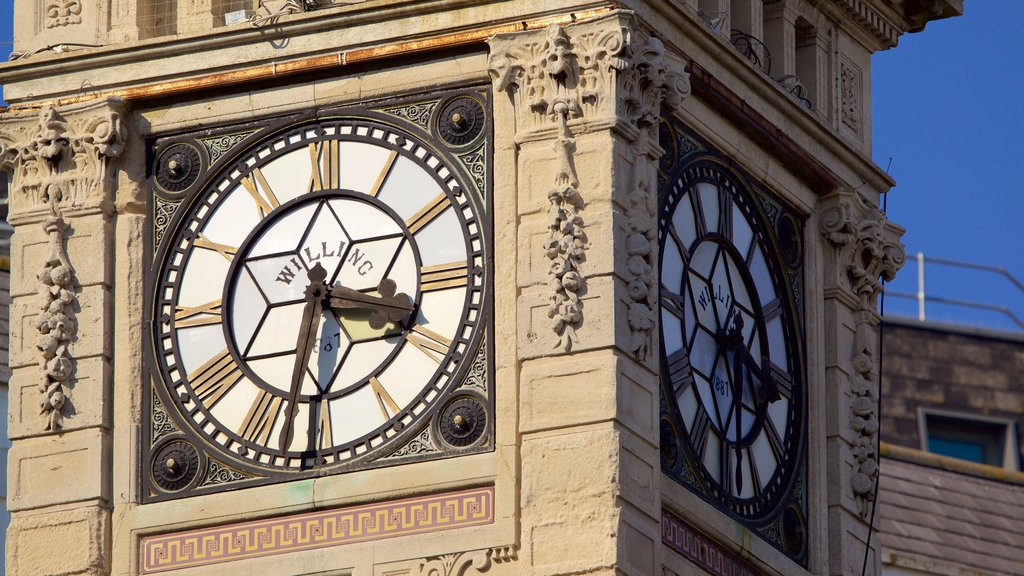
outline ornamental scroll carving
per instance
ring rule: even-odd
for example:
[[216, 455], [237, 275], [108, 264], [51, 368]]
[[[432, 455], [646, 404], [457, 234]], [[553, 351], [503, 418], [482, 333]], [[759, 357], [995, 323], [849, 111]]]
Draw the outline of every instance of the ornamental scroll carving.
[[65, 219], [65, 213], [89, 207], [100, 208], [113, 185], [108, 163], [123, 152], [125, 136], [121, 113], [104, 104], [101, 111], [69, 120], [52, 106], [41, 111], [36, 122], [18, 122], [16, 118], [5, 124], [20, 129], [17, 133], [0, 133], [0, 169], [12, 172], [14, 188], [10, 199], [12, 224], [40, 222], [48, 238], [47, 256], [37, 273], [40, 312], [34, 324], [37, 334], [34, 344], [38, 354], [40, 405], [46, 431], [56, 431], [64, 428], [64, 419], [71, 410], [68, 392], [74, 386], [75, 362], [70, 349], [77, 339], [76, 312], [79, 306], [78, 297], [81, 289], [67, 251], [67, 242], [74, 229]]
[[583, 307], [580, 297], [587, 287], [581, 267], [586, 257], [587, 239], [583, 214], [586, 205], [575, 169], [575, 131], [619, 127], [629, 141], [636, 141], [635, 173], [627, 199], [628, 302], [627, 311], [632, 340], [627, 345], [638, 358], [647, 357], [656, 320], [656, 218], [656, 163], [663, 151], [657, 146], [657, 133], [662, 107], [673, 109], [690, 93], [688, 74], [666, 57], [664, 44], [638, 28], [631, 12], [621, 11], [610, 16], [565, 27], [551, 24], [542, 36], [537, 33], [499, 35], [491, 40], [490, 71], [495, 90], [508, 93], [515, 108], [518, 141], [553, 137], [557, 170], [548, 196], [549, 234], [543, 250], [551, 263], [549, 271], [550, 303], [548, 312], [556, 338], [554, 347], [569, 351], [577, 340], [576, 331], [583, 323]]
[[838, 201], [822, 213], [821, 232], [834, 251], [832, 278], [841, 292], [850, 297], [849, 303], [854, 310], [856, 326], [851, 362], [852, 374], [849, 378], [850, 402], [850, 424], [854, 435], [851, 441], [854, 462], [850, 483], [860, 516], [868, 518], [875, 495], [874, 488], [878, 478], [878, 442], [879, 420], [877, 409], [879, 378], [875, 327], [880, 319], [876, 309], [878, 296], [883, 291], [883, 282], [892, 280], [905, 261], [905, 251], [899, 239], [904, 230], [887, 220], [882, 210], [865, 204], [855, 192], [843, 191], [838, 193]]
[[493, 565], [512, 562], [517, 560], [517, 550], [515, 546], [510, 546], [483, 550], [450, 554], [420, 560], [417, 569], [414, 573], [418, 576], [469, 576], [473, 574], [482, 574], [489, 571]]
[[49, 0], [46, 4], [46, 11], [45, 28], [52, 28], [78, 24], [82, 22], [81, 14], [82, 10], [82, 5], [80, 0]]

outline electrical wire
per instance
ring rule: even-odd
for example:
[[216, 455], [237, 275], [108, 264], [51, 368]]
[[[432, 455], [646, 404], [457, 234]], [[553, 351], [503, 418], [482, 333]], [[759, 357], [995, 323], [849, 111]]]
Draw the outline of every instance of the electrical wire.
[[76, 43], [60, 43], [38, 48], [28, 51], [15, 51], [10, 53], [9, 61], [13, 61], [29, 57], [43, 52], [50, 51], [57, 53], [63, 53], [67, 51], [71, 48], [100, 48], [104, 45]]
[[[878, 418], [877, 444], [875, 453], [879, 463], [879, 468], [877, 472], [873, 490], [872, 507], [869, 519], [868, 532], [865, 543], [865, 552], [862, 567], [861, 576], [866, 576], [866, 570], [871, 548], [871, 540], [874, 530], [876, 513], [878, 506], [878, 498], [881, 475], [880, 449], [881, 435], [882, 403], [883, 347], [884, 338], [885, 294], [885, 279], [884, 276], [881, 280], [880, 309], [881, 320], [878, 326], [877, 351], [878, 357], [878, 387], [876, 411]], [[887, 213], [888, 192], [883, 194], [883, 213]], [[890, 167], [892, 161], [890, 157]]]

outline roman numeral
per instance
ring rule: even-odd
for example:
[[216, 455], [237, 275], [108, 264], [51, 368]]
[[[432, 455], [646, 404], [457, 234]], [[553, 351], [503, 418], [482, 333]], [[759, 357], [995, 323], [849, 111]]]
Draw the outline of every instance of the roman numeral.
[[176, 306], [175, 317], [175, 328], [183, 328], [207, 325], [220, 323], [221, 319], [221, 300], [219, 299], [194, 307]]
[[378, 195], [383, 184], [390, 172], [398, 156], [398, 151], [392, 151], [381, 170], [372, 188], [367, 194], [375, 198]]
[[707, 445], [708, 436], [710, 429], [710, 421], [707, 411], [701, 406], [697, 411], [697, 415], [693, 425], [689, 432], [690, 440], [696, 454], [702, 462], [704, 459], [704, 455]]
[[468, 269], [466, 261], [462, 261], [430, 266], [425, 266], [421, 268], [421, 292], [427, 292], [459, 286], [466, 286], [468, 277]]
[[776, 427], [770, 415], [766, 415], [766, 420], [763, 426], [763, 430], [774, 455], [777, 461], [782, 462], [784, 453], [783, 443], [777, 433]]
[[266, 446], [270, 435], [280, 411], [284, 399], [264, 390], [260, 390], [249, 410], [238, 432], [239, 436], [251, 442]]
[[776, 298], [764, 306], [763, 313], [764, 321], [766, 324], [776, 317], [780, 316], [782, 312], [781, 299]]
[[233, 258], [238, 248], [214, 242], [207, 238], [203, 233], [199, 233], [198, 237], [194, 242], [194, 246], [217, 252], [230, 262]]
[[719, 216], [719, 232], [729, 239], [732, 239], [732, 197], [727, 185], [718, 188], [720, 209]]
[[385, 420], [387, 420], [399, 412], [399, 408], [397, 404], [388, 392], [379, 381], [376, 377], [371, 376], [369, 380], [371, 386], [378, 403], [380, 409]]
[[405, 222], [408, 227], [411, 234], [414, 234], [442, 213], [447, 208], [450, 206], [446, 194], [442, 192]]
[[340, 173], [339, 140], [327, 140], [309, 144], [310, 159], [312, 167], [311, 180], [309, 190], [318, 191], [326, 189], [340, 188]]
[[691, 189], [691, 195], [695, 209], [695, 225], [697, 229], [697, 234], [698, 238], [703, 238], [707, 233], [707, 225], [705, 219], [705, 215], [701, 200], [701, 195], [697, 186], [693, 186]]
[[319, 410], [316, 448], [321, 449], [328, 448], [334, 445], [331, 423], [329, 405], [329, 401], [321, 401], [319, 404]]
[[418, 325], [413, 327], [411, 331], [407, 336], [407, 341], [425, 354], [437, 363], [441, 362], [451, 345], [452, 341], [432, 331]]
[[682, 348], [667, 358], [667, 377], [674, 395], [679, 398], [692, 381], [689, 357], [686, 348]]
[[772, 378], [777, 386], [779, 392], [783, 397], [792, 398], [792, 388], [793, 380], [791, 375], [782, 368], [771, 362], [771, 367], [770, 369]]
[[242, 377], [242, 373], [231, 357], [226, 348], [189, 375], [188, 379], [197, 397], [208, 408], [216, 404]]
[[666, 309], [680, 319], [684, 319], [685, 317], [684, 309], [685, 303], [685, 297], [675, 293], [663, 286], [661, 288], [662, 307]]
[[[252, 173], [242, 178], [241, 183], [244, 188], [248, 191], [256, 204], [257, 210], [261, 219], [273, 210], [279, 207], [280, 203], [259, 168], [255, 168]], [[263, 194], [259, 193], [261, 188], [263, 190]], [[262, 195], [266, 194], [266, 198]]]

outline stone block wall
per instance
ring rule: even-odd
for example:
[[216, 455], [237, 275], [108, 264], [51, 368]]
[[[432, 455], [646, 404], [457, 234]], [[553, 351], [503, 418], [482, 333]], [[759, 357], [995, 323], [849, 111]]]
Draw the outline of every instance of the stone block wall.
[[920, 409], [936, 409], [1016, 421], [1017, 435], [1024, 429], [1024, 397], [1020, 393], [1021, 382], [1024, 377], [1024, 337], [1017, 334], [972, 329], [911, 320], [887, 319], [884, 324], [881, 391], [883, 402], [881, 425], [883, 441], [915, 449], [923, 448], [920, 424]]

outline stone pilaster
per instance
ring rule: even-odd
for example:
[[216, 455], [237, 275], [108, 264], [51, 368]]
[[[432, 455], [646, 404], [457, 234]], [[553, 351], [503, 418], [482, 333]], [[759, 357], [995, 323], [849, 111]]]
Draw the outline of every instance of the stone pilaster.
[[7, 574], [103, 574], [108, 570], [111, 484], [113, 262], [119, 163], [128, 138], [125, 105], [117, 99], [61, 108], [46, 107], [37, 114], [10, 115], [0, 118], [0, 168], [12, 173], [9, 220], [15, 230], [12, 245], [12, 330], [9, 434], [13, 440], [8, 469], [11, 524], [8, 533]]
[[651, 574], [660, 563], [658, 557], [660, 499], [655, 489], [658, 470], [657, 323], [656, 162], [662, 153], [656, 140], [662, 106], [677, 106], [689, 93], [688, 77], [656, 38], [639, 28], [632, 12], [621, 11], [593, 20], [537, 31], [500, 35], [490, 40], [490, 71], [498, 96], [496, 105], [514, 108], [519, 229], [518, 300], [522, 477], [521, 515], [523, 574], [615, 573]]
[[[861, 574], [869, 523], [872, 519], [878, 474], [878, 378], [877, 299], [883, 287], [882, 281], [891, 280], [904, 262], [904, 249], [899, 240], [905, 230], [887, 220], [883, 212], [863, 199], [855, 190], [839, 190], [824, 198], [819, 218], [825, 256], [825, 341], [835, 345], [826, 354], [827, 415], [827, 474], [830, 479], [828, 497], [830, 530], [829, 557], [843, 561], [830, 564], [831, 575]], [[868, 554], [869, 574], [879, 573], [877, 538], [872, 538]]]

